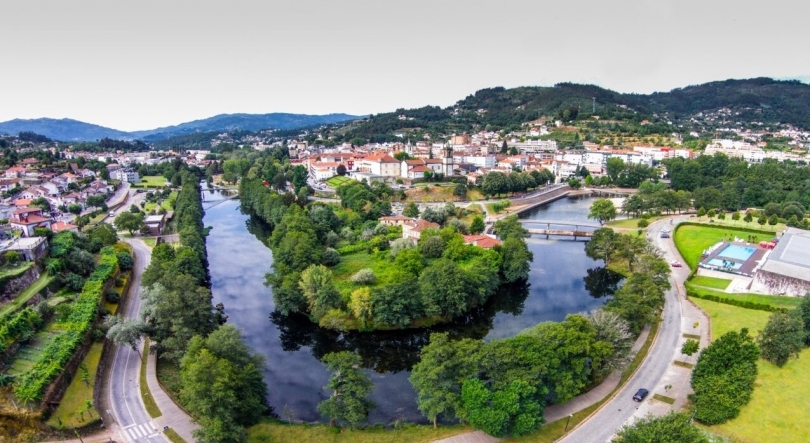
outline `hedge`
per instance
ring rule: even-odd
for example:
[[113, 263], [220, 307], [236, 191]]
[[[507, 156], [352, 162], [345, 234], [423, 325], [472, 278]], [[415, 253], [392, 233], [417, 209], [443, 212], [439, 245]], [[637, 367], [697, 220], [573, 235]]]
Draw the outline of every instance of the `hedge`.
[[36, 331], [42, 324], [42, 318], [30, 308], [26, 308], [11, 317], [5, 317], [0, 320], [0, 355], [4, 352], [16, 341], [25, 335], [29, 335]]
[[66, 322], [59, 327], [67, 332], [59, 335], [44, 348], [41, 359], [27, 372], [18, 377], [13, 390], [16, 397], [24, 403], [39, 400], [45, 387], [63, 371], [65, 365], [80, 346], [95, 319], [106, 281], [113, 277], [118, 271], [117, 257], [115, 249], [111, 247], [106, 247], [101, 250], [101, 257], [97, 266], [86, 282], [79, 296], [72, 306], [72, 311]]
[[691, 291], [687, 291], [687, 296], [689, 297], [707, 300], [715, 302], [739, 307], [747, 309], [774, 312], [787, 312], [786, 308], [779, 308], [766, 304], [752, 302], [748, 301], [736, 300], [709, 294], [704, 295]]

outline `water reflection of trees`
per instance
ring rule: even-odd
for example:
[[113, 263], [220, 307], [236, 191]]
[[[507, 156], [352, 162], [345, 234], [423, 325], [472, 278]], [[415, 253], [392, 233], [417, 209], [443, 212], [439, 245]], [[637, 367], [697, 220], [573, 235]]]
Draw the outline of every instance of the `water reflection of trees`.
[[297, 313], [285, 316], [276, 311], [270, 314], [270, 321], [279, 329], [282, 349], [288, 352], [298, 351], [301, 347], [308, 347], [316, 358], [321, 359], [327, 352], [350, 351], [362, 356], [364, 367], [380, 373], [407, 371], [419, 360], [420, 350], [428, 343], [431, 332], [448, 332], [453, 339], [470, 338], [481, 339], [487, 335], [492, 328], [495, 315], [500, 312], [516, 315], [522, 313], [523, 305], [529, 293], [529, 285], [524, 282], [515, 284], [502, 286], [486, 305], [474, 309], [448, 323], [428, 328], [387, 331], [361, 332], [355, 331], [343, 332], [322, 328], [312, 322], [307, 316]]
[[585, 288], [592, 297], [596, 298], [600, 298], [608, 296], [613, 296], [623, 278], [623, 276], [602, 266], [594, 268], [587, 269], [587, 275], [583, 277]]

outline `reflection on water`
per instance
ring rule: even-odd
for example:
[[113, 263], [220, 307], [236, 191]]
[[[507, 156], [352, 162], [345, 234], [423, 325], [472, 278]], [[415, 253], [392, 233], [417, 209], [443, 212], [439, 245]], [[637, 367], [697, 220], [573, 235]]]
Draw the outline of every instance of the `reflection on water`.
[[[266, 357], [265, 379], [268, 385], [268, 400], [275, 410], [280, 412], [285, 405], [295, 410], [295, 418], [307, 421], [321, 420], [315, 406], [329, 394], [322, 389], [330, 375], [319, 360], [325, 353], [348, 350], [362, 356], [364, 366], [375, 385], [371, 398], [377, 405], [370, 417], [371, 422], [390, 422], [397, 419], [426, 422], [416, 407], [415, 394], [408, 381], [409, 371], [432, 332], [446, 331], [455, 337], [494, 339], [511, 336], [542, 321], [560, 321], [569, 313], [585, 312], [598, 308], [617, 286], [612, 277], [598, 268], [603, 264], [585, 256], [583, 242], [529, 239], [528, 244], [535, 257], [527, 284], [502, 287], [490, 302], [447, 324], [425, 329], [371, 332], [338, 332], [320, 328], [303, 315], [282, 316], [275, 311], [270, 289], [264, 286], [264, 275], [271, 270], [272, 252], [262, 243], [270, 233], [262, 222], [241, 212], [237, 200], [215, 202], [224, 197], [217, 191], [205, 191], [207, 207], [204, 225], [213, 227], [207, 239], [214, 304], [223, 302], [230, 322], [242, 329], [245, 341], [254, 351]], [[527, 217], [545, 220], [586, 221], [589, 201], [563, 199]], [[555, 207], [561, 208], [560, 214], [569, 214], [571, 218], [555, 218]]]

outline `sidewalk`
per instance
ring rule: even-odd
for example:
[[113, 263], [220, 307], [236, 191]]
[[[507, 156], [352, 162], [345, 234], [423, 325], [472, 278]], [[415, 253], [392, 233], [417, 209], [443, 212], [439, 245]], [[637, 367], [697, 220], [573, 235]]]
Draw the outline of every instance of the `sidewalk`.
[[156, 372], [156, 356], [149, 352], [147, 364], [147, 382], [150, 392], [162, 414], [161, 416], [153, 419], [160, 431], [166, 426], [173, 429], [188, 443], [195, 442], [192, 433], [198, 426], [194, 424], [190, 416], [175, 403], [162, 388], [158, 382]]

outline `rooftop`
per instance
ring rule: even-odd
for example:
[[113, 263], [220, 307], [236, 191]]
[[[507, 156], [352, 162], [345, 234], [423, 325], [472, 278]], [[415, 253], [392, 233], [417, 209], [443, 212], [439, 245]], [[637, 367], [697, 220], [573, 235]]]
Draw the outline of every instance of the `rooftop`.
[[795, 228], [788, 228], [781, 238], [778, 244], [770, 254], [765, 264], [762, 266], [761, 270], [779, 274], [798, 279], [810, 281], [810, 231], [803, 230]]

